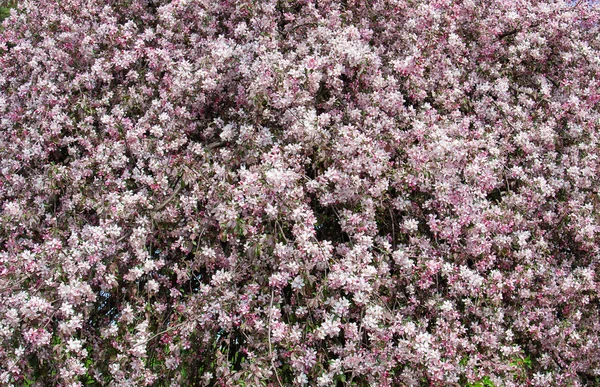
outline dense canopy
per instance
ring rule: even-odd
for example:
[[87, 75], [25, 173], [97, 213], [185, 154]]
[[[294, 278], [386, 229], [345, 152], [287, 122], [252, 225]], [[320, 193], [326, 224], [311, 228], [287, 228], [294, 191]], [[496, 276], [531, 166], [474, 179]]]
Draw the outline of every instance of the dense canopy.
[[4, 19], [0, 42], [0, 385], [228, 386], [561, 386], [600, 383], [600, 37], [598, 5], [588, 1], [446, 0], [24, 0]]

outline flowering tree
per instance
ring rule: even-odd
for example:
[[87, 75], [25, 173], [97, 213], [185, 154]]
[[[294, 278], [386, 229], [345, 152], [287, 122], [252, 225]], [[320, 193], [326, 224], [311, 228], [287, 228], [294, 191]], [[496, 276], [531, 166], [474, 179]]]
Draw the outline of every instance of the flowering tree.
[[599, 382], [600, 372], [600, 107], [600, 13], [597, 5], [586, 1], [356, 0], [24, 0], [2, 24], [0, 48], [0, 384], [28, 385], [403, 386], [565, 386]]

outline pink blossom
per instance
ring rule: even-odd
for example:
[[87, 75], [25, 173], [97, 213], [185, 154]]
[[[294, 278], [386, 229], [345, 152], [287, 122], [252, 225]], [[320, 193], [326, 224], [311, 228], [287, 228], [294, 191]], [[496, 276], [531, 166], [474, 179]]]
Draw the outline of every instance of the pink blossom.
[[486, 380], [506, 386], [594, 384], [600, 367], [598, 295], [600, 141], [598, 3], [590, 1], [473, 2], [427, 1], [162, 1], [19, 1], [0, 30], [0, 381], [5, 385], [33, 384], [196, 385], [476, 385]]

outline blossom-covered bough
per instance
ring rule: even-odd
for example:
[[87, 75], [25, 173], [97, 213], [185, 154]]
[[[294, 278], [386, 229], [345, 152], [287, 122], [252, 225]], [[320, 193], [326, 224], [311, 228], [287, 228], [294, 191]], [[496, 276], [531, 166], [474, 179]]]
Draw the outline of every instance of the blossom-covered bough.
[[0, 40], [0, 385], [19, 385], [410, 386], [576, 386], [600, 382], [600, 244], [600, 9], [590, 1], [350, 0], [22, 0], [3, 23]]

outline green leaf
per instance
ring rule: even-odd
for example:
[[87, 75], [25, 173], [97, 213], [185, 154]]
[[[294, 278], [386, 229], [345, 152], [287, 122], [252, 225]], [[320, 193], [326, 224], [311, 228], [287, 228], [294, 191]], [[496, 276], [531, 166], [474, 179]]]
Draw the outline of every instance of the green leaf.
[[483, 378], [473, 383], [467, 383], [467, 387], [495, 387], [489, 376], [484, 376]]
[[483, 386], [486, 387], [495, 387], [489, 376], [485, 376], [482, 378]]
[[10, 15], [10, 8], [6, 7], [0, 7], [0, 22], [1, 22]]
[[340, 375], [336, 375], [333, 379], [335, 382], [339, 382], [344, 383], [346, 382], [346, 375], [344, 374], [338, 374]]

